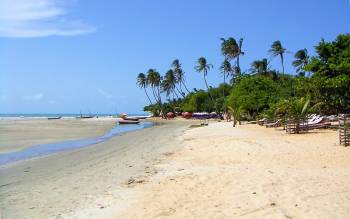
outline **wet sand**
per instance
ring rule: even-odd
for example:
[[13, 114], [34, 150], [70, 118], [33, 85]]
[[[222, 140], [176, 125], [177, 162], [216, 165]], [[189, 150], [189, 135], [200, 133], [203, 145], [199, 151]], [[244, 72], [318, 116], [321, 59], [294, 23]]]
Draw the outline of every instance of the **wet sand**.
[[176, 139], [192, 122], [173, 122], [142, 130], [128, 133], [114, 137], [108, 141], [81, 149], [54, 154], [44, 157], [13, 163], [0, 167], [0, 210], [3, 218], [27, 218], [70, 217], [85, 218], [98, 216], [99, 218], [110, 215], [118, 209], [123, 209], [127, 207], [127, 200], [134, 194], [126, 189], [128, 183], [134, 183], [133, 179], [147, 176], [155, 173], [154, 165], [162, 154], [168, 153], [182, 146]]
[[0, 153], [7, 153], [22, 150], [31, 146], [42, 144], [51, 143], [67, 140], [75, 140], [90, 137], [96, 137], [102, 135], [112, 128], [116, 124], [116, 119], [110, 118], [76, 119], [74, 118], [70, 119], [50, 120], [43, 118], [39, 119], [0, 119]]

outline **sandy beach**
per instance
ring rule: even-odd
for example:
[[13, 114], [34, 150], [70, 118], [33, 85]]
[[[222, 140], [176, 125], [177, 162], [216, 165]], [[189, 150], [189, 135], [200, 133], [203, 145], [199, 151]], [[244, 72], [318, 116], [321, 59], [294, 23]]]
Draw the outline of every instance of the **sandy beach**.
[[[180, 147], [180, 143], [175, 139], [189, 126], [189, 122], [174, 122], [117, 136], [105, 142], [76, 150], [59, 153], [0, 166], [0, 206], [2, 218], [65, 218], [69, 217], [82, 218], [93, 217], [102, 218], [120, 208], [124, 209], [131, 194], [124, 186], [130, 179], [142, 177], [153, 173], [152, 164], [157, 161], [162, 154], [171, 152]], [[36, 129], [44, 139], [53, 133], [44, 131], [47, 126], [42, 129]], [[31, 132], [22, 131], [22, 137], [30, 139], [33, 143], [38, 143], [31, 136]], [[89, 123], [90, 129], [95, 128], [95, 122]], [[110, 121], [102, 121], [102, 123], [107, 122], [105, 126], [110, 126]], [[51, 123], [50, 128], [59, 130]], [[97, 135], [98, 131], [89, 134]], [[83, 138], [86, 135], [75, 135]], [[64, 121], [69, 125], [70, 121]]]
[[158, 173], [148, 179], [149, 182], [130, 189], [140, 195], [132, 200], [132, 207], [113, 216], [115, 218], [350, 218], [350, 149], [338, 146], [338, 135], [336, 131], [322, 130], [300, 135], [287, 135], [281, 130], [268, 129], [254, 125], [245, 125], [235, 128], [227, 123], [216, 123], [203, 128], [193, 129], [185, 132], [179, 139], [183, 144], [183, 148], [165, 157], [156, 167]]
[[199, 121], [171, 121], [155, 127], [117, 136], [106, 142], [80, 149], [7, 165], [0, 167], [0, 207], [3, 218], [156, 218], [350, 218], [350, 149], [338, 145], [338, 132], [330, 130], [320, 130], [298, 135], [287, 135], [282, 129], [268, 129], [255, 125], [244, 125], [233, 128], [231, 123], [221, 122], [211, 122], [208, 127], [188, 128]]

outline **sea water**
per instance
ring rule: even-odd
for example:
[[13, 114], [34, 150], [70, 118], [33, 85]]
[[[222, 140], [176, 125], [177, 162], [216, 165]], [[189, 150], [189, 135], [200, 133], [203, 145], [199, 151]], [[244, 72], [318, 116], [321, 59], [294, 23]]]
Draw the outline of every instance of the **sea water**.
[[117, 125], [108, 132], [102, 136], [98, 137], [78, 140], [72, 140], [53, 143], [36, 145], [30, 147], [20, 151], [0, 154], [0, 165], [2, 165], [13, 162], [32, 158], [47, 155], [54, 153], [70, 150], [81, 148], [92, 145], [100, 143], [108, 140], [115, 136], [119, 135], [123, 133], [134, 131], [154, 126], [152, 122], [142, 122], [139, 124]]

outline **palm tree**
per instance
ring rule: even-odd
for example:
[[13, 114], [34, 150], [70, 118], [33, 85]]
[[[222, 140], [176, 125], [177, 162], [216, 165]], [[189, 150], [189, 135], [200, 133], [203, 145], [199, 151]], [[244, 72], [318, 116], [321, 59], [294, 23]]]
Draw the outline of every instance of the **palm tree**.
[[228, 106], [229, 111], [230, 111], [233, 118], [233, 127], [235, 127], [237, 123], [237, 120], [240, 126], [241, 124], [241, 119], [243, 112], [242, 108], [238, 106], [232, 107], [233, 106]]
[[222, 41], [221, 46], [221, 51], [224, 57], [229, 61], [233, 60], [234, 59], [238, 56], [239, 52], [239, 46], [234, 38], [231, 37], [227, 39], [221, 38]]
[[188, 93], [190, 92], [187, 87], [185, 83], [185, 73], [182, 68], [182, 66], [179, 60], [177, 59], [175, 59], [172, 63], [172, 65], [176, 80], [176, 83], [178, 83], [181, 91], [183, 94], [182, 88], [182, 84]]
[[240, 39], [238, 44], [237, 41], [233, 38], [231, 37], [227, 39], [221, 38], [222, 41], [221, 46], [221, 51], [225, 58], [226, 59], [229, 61], [236, 59], [236, 66], [237, 64], [236, 72], [236, 76], [240, 76], [241, 72], [240, 65], [240, 56], [245, 54], [242, 52], [243, 38]]
[[288, 101], [287, 104], [287, 112], [289, 116], [293, 118], [293, 122], [294, 122], [296, 126], [295, 129], [295, 133], [297, 133], [297, 135], [300, 131], [300, 123], [302, 123], [307, 118], [307, 114], [309, 110], [310, 98], [308, 97], [303, 97], [299, 99], [293, 99]]
[[173, 70], [169, 70], [165, 75], [162, 82], [161, 83], [161, 87], [163, 92], [165, 92], [167, 97], [169, 97], [170, 94], [173, 94], [173, 99], [175, 99], [174, 96], [175, 93], [177, 97], [177, 94], [175, 92], [175, 82], [176, 84], [175, 76]]
[[238, 77], [241, 75], [240, 60], [240, 56], [242, 55], [243, 57], [244, 53], [242, 50], [243, 42], [243, 38], [240, 38], [238, 46], [239, 50], [237, 56], [237, 71], [235, 72], [237, 77]]
[[282, 103], [283, 109], [295, 125], [295, 133], [297, 133], [298, 134], [301, 130], [300, 124], [304, 123], [308, 118], [309, 113], [313, 112], [318, 114], [323, 104], [321, 101], [313, 105], [311, 105], [311, 99], [308, 95], [304, 97], [298, 98], [292, 98], [283, 102]]
[[154, 69], [149, 69], [147, 73], [147, 81], [150, 86], [151, 86], [154, 97], [156, 100], [162, 113], [163, 118], [164, 117], [164, 113], [162, 107], [162, 102], [160, 92], [160, 87], [162, 79], [159, 73]]
[[139, 73], [137, 77], [137, 82], [138, 86], [142, 89], [144, 89], [144, 91], [151, 105], [153, 104], [148, 94], [147, 89], [146, 89], [148, 85], [146, 75], [143, 73]]
[[295, 58], [295, 59], [292, 63], [293, 66], [297, 68], [296, 70], [300, 73], [309, 62], [309, 58], [307, 49], [304, 49], [297, 51], [294, 56]]
[[200, 57], [197, 62], [197, 66], [195, 66], [196, 71], [200, 73], [203, 72], [203, 76], [205, 84], [207, 88], [207, 91], [211, 99], [214, 105], [217, 113], [217, 107], [215, 102], [209, 90], [209, 86], [206, 79], [208, 72], [213, 66], [212, 64], [208, 64], [206, 59], [204, 57]]
[[269, 70], [269, 64], [266, 58], [265, 58], [261, 60], [255, 60], [255, 61], [251, 63], [251, 67], [250, 69], [251, 73], [261, 75], [267, 74]]
[[271, 50], [270, 48], [269, 52], [272, 56], [273, 57], [280, 56], [281, 60], [282, 68], [283, 75], [285, 73], [284, 66], [284, 53], [286, 52], [286, 48], [283, 47], [280, 41], [275, 41], [271, 46]]
[[[226, 79], [233, 71], [231, 64], [226, 58], [222, 64], [221, 63], [220, 69], [224, 79], [224, 84], [226, 84]], [[223, 96], [225, 99], [225, 87], [223, 87]]]

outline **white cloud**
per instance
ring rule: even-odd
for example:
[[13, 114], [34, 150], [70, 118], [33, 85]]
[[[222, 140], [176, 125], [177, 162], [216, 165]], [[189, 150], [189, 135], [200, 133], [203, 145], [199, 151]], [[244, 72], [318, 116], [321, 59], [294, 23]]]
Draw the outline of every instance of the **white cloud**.
[[113, 98], [113, 96], [109, 93], [101, 89], [100, 90], [99, 88], [98, 93], [104, 97], [104, 98], [109, 99]]
[[[71, 36], [90, 33], [95, 31], [95, 28], [86, 24], [79, 20], [67, 20], [66, 16], [66, 11], [62, 6], [60, 7], [57, 0], [0, 0], [0, 36], [5, 37], [31, 37], [60, 36]], [[62, 0], [59, 2], [66, 1], [68, 0]]]
[[23, 97], [24, 100], [28, 100], [32, 101], [31, 100], [35, 101], [38, 100], [42, 100], [44, 98], [44, 94], [42, 93], [37, 93], [37, 94], [26, 96]]

